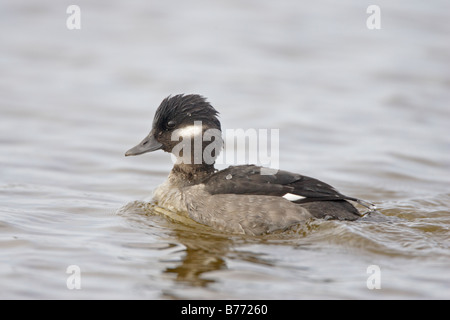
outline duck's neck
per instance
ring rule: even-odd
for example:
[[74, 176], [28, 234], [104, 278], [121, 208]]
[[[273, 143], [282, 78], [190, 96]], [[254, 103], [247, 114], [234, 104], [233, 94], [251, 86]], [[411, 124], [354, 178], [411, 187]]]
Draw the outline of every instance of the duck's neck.
[[175, 164], [169, 176], [170, 181], [175, 182], [179, 185], [194, 185], [199, 183], [203, 180], [210, 175], [215, 172], [214, 164], [186, 164], [183, 163], [179, 164]]

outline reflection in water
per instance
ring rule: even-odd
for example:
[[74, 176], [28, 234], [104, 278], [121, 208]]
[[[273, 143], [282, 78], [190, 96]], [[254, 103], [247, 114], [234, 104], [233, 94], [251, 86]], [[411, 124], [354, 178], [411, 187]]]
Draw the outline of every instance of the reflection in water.
[[165, 272], [176, 274], [176, 281], [181, 282], [186, 282], [193, 286], [205, 286], [209, 283], [215, 281], [211, 279], [202, 278], [203, 274], [208, 272], [227, 268], [224, 258], [228, 253], [230, 249], [231, 241], [224, 237], [195, 233], [190, 234], [181, 230], [177, 230], [175, 233], [180, 243], [184, 244], [186, 248], [184, 257], [180, 264], [175, 267], [166, 268]]
[[145, 230], [150, 233], [154, 227], [160, 231], [163, 224], [167, 227], [167, 239], [171, 244], [177, 238], [176, 245], [168, 246], [171, 248], [176, 247], [176, 252], [181, 258], [174, 259], [177, 265], [173, 266], [174, 261], [172, 257], [165, 259], [160, 259], [160, 262], [171, 265], [164, 268], [164, 273], [174, 275], [173, 279], [176, 283], [189, 285], [195, 287], [205, 287], [217, 281], [214, 277], [204, 276], [209, 272], [228, 269], [226, 259], [244, 261], [255, 265], [271, 267], [276, 267], [276, 262], [267, 257], [263, 254], [249, 250], [242, 250], [241, 246], [256, 244], [284, 245], [288, 243], [290, 247], [303, 246], [293, 241], [303, 238], [318, 228], [318, 224], [313, 221], [304, 225], [300, 225], [285, 232], [280, 232], [258, 237], [243, 235], [230, 235], [219, 233], [207, 226], [199, 224], [183, 215], [158, 206], [153, 202], [134, 201], [119, 209], [118, 214], [123, 216], [133, 224], [133, 228]]
[[[134, 222], [140, 224], [141, 228], [147, 228], [153, 226], [151, 217], [159, 216], [163, 217], [170, 226], [170, 237], [172, 242], [174, 235], [180, 244], [184, 245], [184, 254], [181, 261], [174, 267], [167, 267], [164, 272], [170, 274], [175, 274], [175, 281], [180, 282], [187, 283], [193, 286], [203, 287], [214, 280], [202, 278], [203, 273], [227, 268], [224, 257], [225, 258], [229, 252], [233, 241], [225, 235], [214, 234], [213, 230], [179, 214], [160, 207], [152, 203], [138, 201], [134, 201], [121, 208], [118, 213], [125, 216]], [[174, 261], [166, 261], [172, 264]]]

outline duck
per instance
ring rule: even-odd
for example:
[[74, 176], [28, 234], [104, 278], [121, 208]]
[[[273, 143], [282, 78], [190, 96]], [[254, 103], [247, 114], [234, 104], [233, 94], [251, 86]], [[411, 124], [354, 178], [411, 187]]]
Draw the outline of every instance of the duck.
[[141, 142], [126, 152], [124, 156], [134, 156], [159, 150], [171, 153], [174, 165], [166, 180], [153, 191], [153, 201], [159, 206], [175, 212], [179, 212], [198, 223], [209, 226], [220, 232], [235, 234], [256, 235], [270, 234], [278, 231], [282, 232], [315, 219], [358, 220], [363, 216], [353, 203], [357, 203], [372, 210], [376, 207], [368, 201], [344, 195], [331, 185], [314, 178], [296, 173], [250, 164], [234, 165], [222, 170], [215, 169], [215, 162], [224, 144], [222, 136], [221, 124], [218, 117], [219, 113], [204, 96], [197, 94], [177, 94], [166, 97], [156, 110], [150, 132]]

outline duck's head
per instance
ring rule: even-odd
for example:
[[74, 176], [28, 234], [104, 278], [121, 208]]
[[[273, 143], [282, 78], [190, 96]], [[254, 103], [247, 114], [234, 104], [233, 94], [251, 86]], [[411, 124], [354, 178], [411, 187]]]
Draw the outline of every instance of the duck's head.
[[209, 165], [208, 159], [203, 159], [206, 150], [215, 160], [223, 144], [221, 136], [221, 125], [218, 119], [218, 113], [204, 97], [199, 95], [193, 94], [187, 95], [179, 94], [181, 95], [170, 96], [164, 99], [156, 111], [150, 133], [137, 145], [126, 152], [125, 156], [137, 155], [161, 149], [174, 154], [179, 161], [182, 157], [185, 164], [190, 158], [192, 164], [198, 164], [206, 161]]

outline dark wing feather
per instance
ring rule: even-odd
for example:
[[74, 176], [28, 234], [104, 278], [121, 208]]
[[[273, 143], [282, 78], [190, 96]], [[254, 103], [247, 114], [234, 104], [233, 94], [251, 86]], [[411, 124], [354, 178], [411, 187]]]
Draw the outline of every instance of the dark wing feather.
[[333, 187], [319, 180], [309, 177], [285, 171], [279, 170], [274, 174], [270, 175], [261, 175], [261, 167], [250, 165], [243, 165], [241, 166], [232, 166], [224, 170], [218, 172], [207, 178], [204, 182], [207, 191], [212, 194], [222, 194], [226, 193], [267, 195], [276, 196], [284, 196], [287, 192], [304, 197], [306, 198], [295, 202], [300, 203], [315, 201], [334, 200], [348, 200], [357, 201], [358, 199], [346, 196], [340, 193]]

